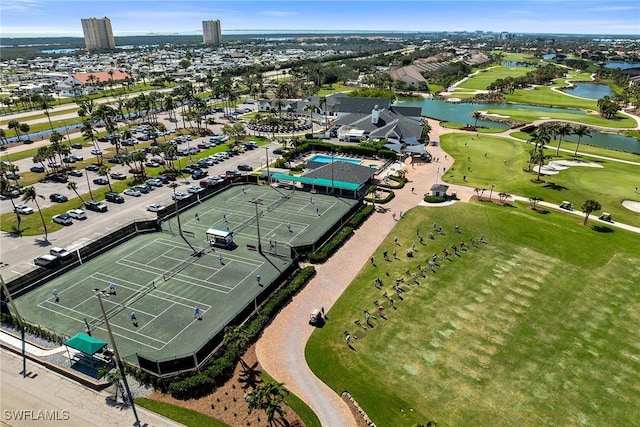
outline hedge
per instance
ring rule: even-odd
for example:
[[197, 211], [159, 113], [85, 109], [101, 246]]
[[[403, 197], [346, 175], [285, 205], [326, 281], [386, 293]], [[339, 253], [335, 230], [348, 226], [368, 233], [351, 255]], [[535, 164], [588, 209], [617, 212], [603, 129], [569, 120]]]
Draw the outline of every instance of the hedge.
[[426, 196], [425, 196], [423, 200], [426, 202], [431, 203], [441, 203], [446, 201], [447, 200], [443, 197], [428, 195]]

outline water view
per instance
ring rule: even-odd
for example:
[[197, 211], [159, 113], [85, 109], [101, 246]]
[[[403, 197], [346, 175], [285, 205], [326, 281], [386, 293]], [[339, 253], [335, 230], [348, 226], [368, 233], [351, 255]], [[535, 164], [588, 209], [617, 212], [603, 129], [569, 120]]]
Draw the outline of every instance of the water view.
[[597, 100], [602, 98], [605, 96], [612, 96], [616, 93], [607, 85], [595, 83], [581, 82], [583, 83], [574, 83], [575, 87], [571, 88], [563, 89], [566, 93], [573, 96]]
[[[515, 104], [452, 103], [437, 99], [400, 98], [394, 104], [404, 106], [418, 106], [422, 108], [422, 115], [435, 119], [452, 122], [473, 125], [475, 121], [471, 114], [477, 110], [485, 110], [498, 108], [511, 109], [524, 109], [545, 112], [568, 112], [583, 115], [587, 113], [583, 110], [569, 109], [563, 109]], [[635, 138], [613, 134], [597, 132], [592, 132], [592, 138], [584, 138], [581, 143], [640, 154], [640, 141]], [[483, 120], [478, 120], [478, 126], [508, 129], [509, 125]], [[586, 90], [595, 90], [591, 88]]]

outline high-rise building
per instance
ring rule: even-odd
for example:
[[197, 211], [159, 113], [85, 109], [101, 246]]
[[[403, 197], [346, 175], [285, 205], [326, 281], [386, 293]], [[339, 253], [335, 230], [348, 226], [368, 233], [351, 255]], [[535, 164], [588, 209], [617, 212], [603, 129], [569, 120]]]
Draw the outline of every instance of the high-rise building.
[[89, 51], [115, 49], [115, 44], [110, 19], [106, 17], [99, 19], [93, 18], [81, 19], [86, 49]]
[[222, 41], [221, 29], [221, 25], [220, 20], [211, 20], [202, 22], [203, 28], [203, 44], [220, 44]]

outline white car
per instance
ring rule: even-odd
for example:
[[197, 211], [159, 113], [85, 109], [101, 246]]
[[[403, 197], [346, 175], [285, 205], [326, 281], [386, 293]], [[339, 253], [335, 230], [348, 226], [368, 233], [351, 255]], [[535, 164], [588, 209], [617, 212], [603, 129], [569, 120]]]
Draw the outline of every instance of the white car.
[[73, 223], [72, 218], [67, 214], [57, 214], [59, 215], [54, 215], [52, 218], [53, 222], [63, 225], [72, 225]]
[[146, 206], [146, 210], [152, 212], [157, 212], [161, 210], [165, 209], [165, 206], [161, 204], [155, 203]]
[[71, 256], [71, 252], [70, 252], [65, 248], [55, 247], [50, 249], [50, 254], [57, 257], [58, 258], [66, 258], [70, 256]]
[[192, 185], [191, 185], [187, 187], [188, 192], [194, 194], [204, 191], [204, 188], [198, 186]]
[[183, 192], [176, 192], [172, 195], [172, 199], [177, 200], [183, 200], [189, 197], [190, 197], [190, 195]]
[[30, 207], [23, 204], [18, 204], [17, 206], [16, 204], [14, 211], [17, 213], [26, 215], [31, 214], [35, 213], [34, 212], [33, 208]]
[[75, 219], [82, 220], [87, 219], [87, 216], [84, 210], [80, 209], [74, 209], [67, 211], [67, 213], [70, 217]]
[[140, 197], [142, 193], [138, 190], [133, 188], [130, 188], [126, 190], [125, 189], [124, 194], [135, 197]]
[[102, 155], [102, 151], [98, 149], [92, 149], [90, 153], [93, 155]]

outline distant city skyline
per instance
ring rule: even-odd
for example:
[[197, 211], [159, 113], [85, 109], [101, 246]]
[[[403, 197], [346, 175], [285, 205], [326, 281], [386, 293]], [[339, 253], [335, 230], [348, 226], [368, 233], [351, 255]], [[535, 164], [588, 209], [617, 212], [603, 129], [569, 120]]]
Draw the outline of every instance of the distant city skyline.
[[480, 31], [525, 33], [640, 35], [640, 2], [633, 0], [613, 0], [605, 3], [600, 0], [497, 0], [493, 1], [473, 0], [415, 0], [411, 1], [379, 0], [296, 0], [284, 1], [250, 0], [220, 1], [188, 0], [179, 2], [164, 0], [113, 0], [109, 2], [50, 0], [3, 0], [0, 15], [0, 36], [6, 37], [67, 36], [82, 37], [81, 18], [108, 16], [111, 20], [114, 36], [153, 34], [202, 34], [202, 20], [220, 19], [224, 34], [265, 30], [301, 31], [395, 31], [399, 32]]

